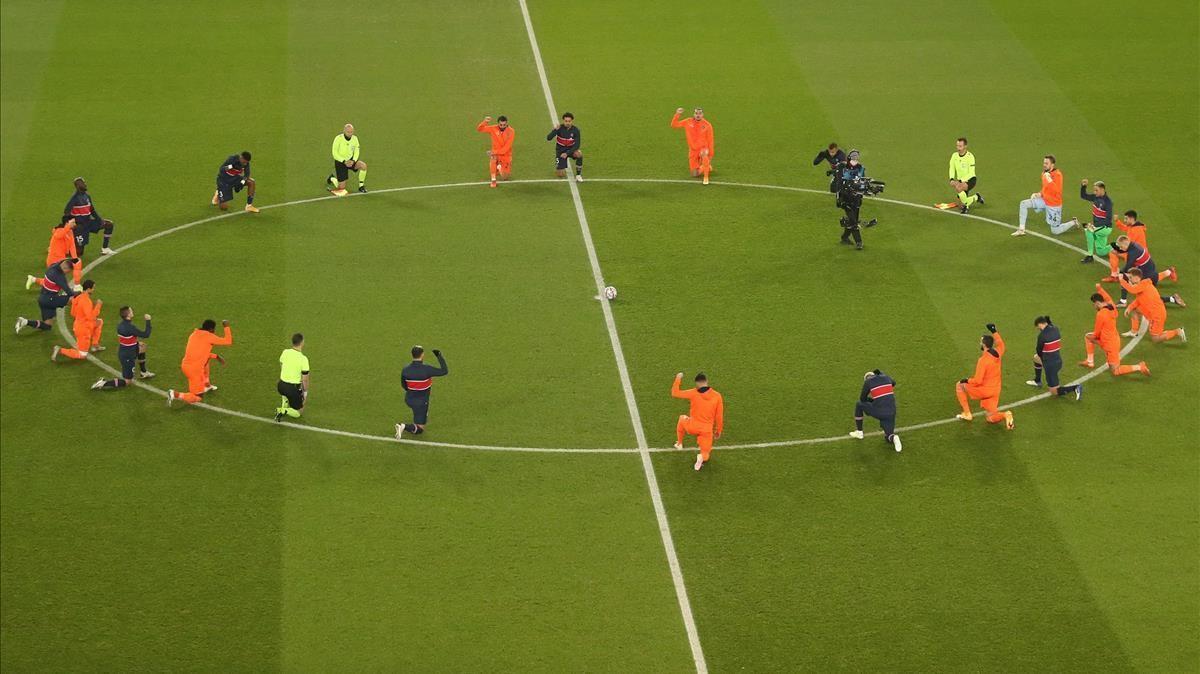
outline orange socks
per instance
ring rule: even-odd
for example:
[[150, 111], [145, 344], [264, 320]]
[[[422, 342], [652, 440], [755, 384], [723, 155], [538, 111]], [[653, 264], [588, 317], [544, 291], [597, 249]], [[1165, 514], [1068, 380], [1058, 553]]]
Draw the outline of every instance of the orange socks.
[[989, 411], [986, 417], [987, 423], [999, 423], [1005, 421], [1006, 417], [1004, 413], [997, 411]]
[[85, 359], [87, 354], [76, 349], [68, 348], [64, 348], [59, 351], [60, 355], [66, 356], [73, 359]]
[[1174, 330], [1167, 330], [1162, 333], [1162, 341], [1168, 341], [1173, 339], [1177, 336], [1179, 331], [1176, 329]]
[[187, 393], [177, 393], [177, 398], [186, 402], [190, 404], [200, 403], [203, 399], [198, 395], [189, 392]]

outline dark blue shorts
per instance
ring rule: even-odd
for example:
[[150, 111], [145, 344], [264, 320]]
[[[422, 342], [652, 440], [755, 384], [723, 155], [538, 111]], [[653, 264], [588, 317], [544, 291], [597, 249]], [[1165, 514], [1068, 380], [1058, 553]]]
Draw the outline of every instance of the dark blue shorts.
[[1059, 387], [1060, 383], [1059, 374], [1063, 365], [1061, 357], [1048, 359], [1043, 357], [1042, 367], [1047, 387], [1055, 388]]
[[[561, 149], [557, 149], [555, 156], [557, 170], [564, 170], [568, 167], [568, 162], [573, 156], [573, 154], [578, 150], [575, 148], [565, 150]], [[565, 157], [561, 156], [564, 151], [568, 155]]]
[[218, 199], [220, 203], [225, 203], [231, 201], [236, 192], [240, 192], [243, 186], [238, 183], [227, 183], [218, 179], [217, 184]]
[[406, 397], [406, 403], [412, 411], [413, 415], [413, 423], [423, 425], [427, 423], [428, 412], [429, 408], [429, 397], [418, 398], [412, 397]]
[[118, 358], [121, 366], [122, 378], [126, 380], [130, 380], [134, 378], [138, 349], [136, 348], [121, 348], [118, 352]]
[[40, 316], [42, 320], [49, 320], [54, 319], [58, 308], [66, 307], [69, 303], [71, 298], [67, 295], [51, 295], [42, 291], [39, 295], [38, 304], [41, 312]]

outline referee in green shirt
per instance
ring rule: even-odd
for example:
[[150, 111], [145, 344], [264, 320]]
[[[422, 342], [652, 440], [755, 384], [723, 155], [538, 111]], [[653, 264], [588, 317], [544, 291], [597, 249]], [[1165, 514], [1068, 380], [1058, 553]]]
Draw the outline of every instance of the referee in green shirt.
[[306, 401], [309, 387], [310, 368], [308, 358], [302, 352], [304, 345], [304, 337], [300, 332], [292, 335], [292, 347], [284, 350], [279, 359], [281, 365], [280, 380], [276, 389], [282, 397], [282, 405], [276, 409], [275, 421], [281, 421], [285, 415], [294, 418], [299, 418]]
[[335, 136], [332, 145], [332, 153], [334, 173], [329, 175], [327, 179], [328, 186], [334, 196], [344, 196], [348, 193], [345, 188], [349, 172], [356, 171], [358, 176], [358, 192], [363, 193], [367, 192], [365, 185], [367, 170], [367, 164], [360, 160], [360, 144], [358, 139], [354, 134], [354, 126], [346, 123], [342, 133]]
[[968, 213], [970, 206], [977, 202], [982, 205], [984, 201], [983, 196], [977, 193], [972, 194], [977, 182], [974, 155], [967, 148], [968, 142], [965, 137], [958, 137], [956, 141], [956, 151], [950, 156], [949, 167], [949, 183], [957, 196], [961, 213]]

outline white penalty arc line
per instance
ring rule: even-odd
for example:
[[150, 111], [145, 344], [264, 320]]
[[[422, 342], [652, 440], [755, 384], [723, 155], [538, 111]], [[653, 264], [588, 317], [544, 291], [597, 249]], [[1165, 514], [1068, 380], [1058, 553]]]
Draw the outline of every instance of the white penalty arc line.
[[[639, 453], [639, 448], [596, 448], [528, 447], [439, 442], [407, 439], [399, 440], [390, 435], [377, 435], [284, 422], [274, 422], [273, 418], [261, 416], [200, 402], [197, 407], [253, 421], [354, 439], [438, 448], [515, 452], [578, 454]], [[389, 188], [345, 197], [323, 196], [261, 206], [261, 211], [342, 198], [361, 198], [374, 194], [485, 186], [486, 180]], [[243, 211], [227, 212], [168, 228], [116, 248], [115, 254], [124, 253], [144, 243], [204, 224], [247, 214]], [[756, 449], [821, 444], [849, 440], [849, 435], [724, 445], [720, 446], [720, 450]], [[943, 211], [926, 205], [891, 199], [875, 199], [887, 203], [972, 219], [1011, 229], [1017, 228], [998, 220], [976, 215]], [[589, 178], [587, 182], [691, 185], [701, 189], [698, 181], [682, 179], [627, 178]], [[724, 181], [712, 181], [711, 185], [753, 188], [822, 195], [829, 194], [827, 190]], [[897, 432], [907, 432], [960, 422], [952, 417], [897, 428]], [[1047, 398], [1051, 394], [1043, 393], [1004, 405], [1000, 409], [1010, 409]], [[1087, 253], [1082, 249], [1038, 232], [1028, 231], [1029, 235], [1044, 239], [1077, 252]], [[1086, 382], [1108, 369], [1103, 364], [1070, 383], [1075, 384]], [[511, 180], [508, 184], [561, 183], [562, 178]], [[115, 255], [99, 256], [83, 268], [82, 273], [87, 274]], [[165, 398], [166, 391], [135, 379], [135, 386]], [[89, 353], [88, 359], [105, 371], [115, 376], [121, 373]], [[1142, 340], [1143, 334], [1130, 339], [1121, 352], [1122, 357], [1127, 356]], [[61, 336], [72, 346], [76, 344], [64, 321], [57, 322]], [[677, 452], [672, 447], [652, 448], [647, 449], [651, 453]], [[882, 432], [867, 433], [878, 437]]]

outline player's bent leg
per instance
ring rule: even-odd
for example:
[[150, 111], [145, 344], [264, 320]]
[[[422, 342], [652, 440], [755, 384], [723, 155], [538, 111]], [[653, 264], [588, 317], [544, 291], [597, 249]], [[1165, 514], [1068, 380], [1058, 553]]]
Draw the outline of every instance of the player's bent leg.
[[956, 384], [955, 389], [956, 396], [961, 408], [961, 413], [955, 416], [963, 420], [970, 421], [973, 417], [970, 408], [970, 403], [967, 391], [967, 385], [961, 382]]

